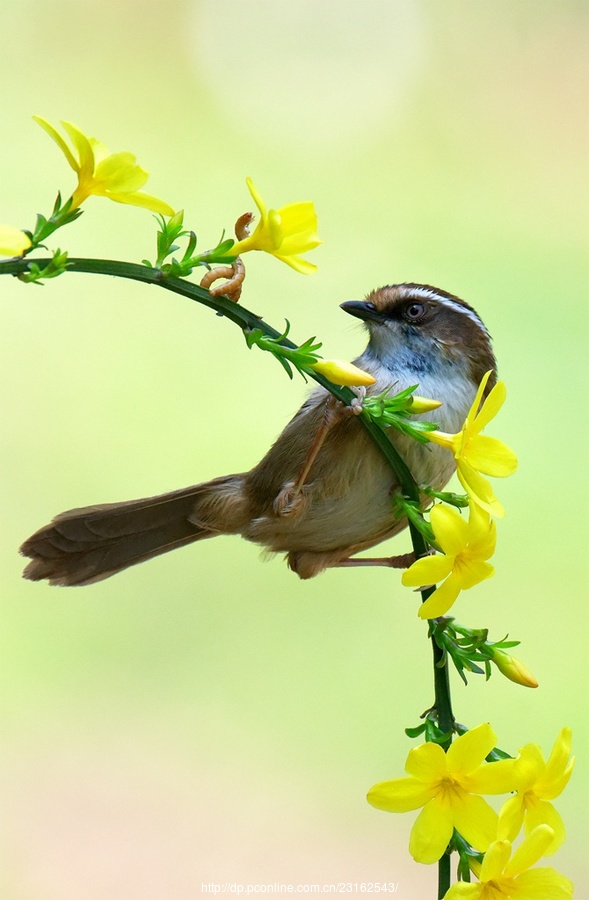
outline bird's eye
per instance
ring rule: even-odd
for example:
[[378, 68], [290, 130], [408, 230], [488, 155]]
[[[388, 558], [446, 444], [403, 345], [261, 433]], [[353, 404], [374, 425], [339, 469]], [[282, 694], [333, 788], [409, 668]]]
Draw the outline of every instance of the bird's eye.
[[411, 322], [417, 322], [423, 319], [427, 312], [427, 308], [425, 304], [417, 302], [411, 302], [406, 305], [403, 311], [404, 318]]

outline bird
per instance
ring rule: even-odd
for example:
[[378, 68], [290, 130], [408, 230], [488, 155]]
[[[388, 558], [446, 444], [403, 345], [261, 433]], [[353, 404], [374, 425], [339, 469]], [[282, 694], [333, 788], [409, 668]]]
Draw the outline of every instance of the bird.
[[[26, 540], [20, 549], [31, 560], [22, 574], [32, 581], [48, 580], [51, 585], [80, 586], [92, 584], [175, 548], [220, 535], [239, 535], [273, 553], [284, 553], [290, 569], [305, 580], [329, 568], [364, 563], [366, 558], [354, 556], [401, 532], [408, 523], [393, 498], [399, 489], [397, 478], [357, 416], [340, 414], [331, 394], [323, 386], [314, 389], [259, 463], [247, 472], [228, 475], [158, 496], [64, 511]], [[427, 284], [403, 283], [384, 286], [368, 293], [363, 300], [348, 300], [340, 305], [345, 312], [361, 320], [368, 331], [368, 346], [353, 363], [373, 376], [376, 382], [367, 389], [368, 396], [389, 390], [400, 391], [417, 384], [420, 395], [443, 401], [428, 417], [443, 431], [459, 433], [484, 374], [491, 371], [485, 394], [496, 384], [497, 368], [489, 332], [475, 309], [457, 296]], [[441, 491], [455, 471], [456, 461], [447, 448], [419, 442], [389, 427], [386, 433], [409, 468], [416, 483]]]

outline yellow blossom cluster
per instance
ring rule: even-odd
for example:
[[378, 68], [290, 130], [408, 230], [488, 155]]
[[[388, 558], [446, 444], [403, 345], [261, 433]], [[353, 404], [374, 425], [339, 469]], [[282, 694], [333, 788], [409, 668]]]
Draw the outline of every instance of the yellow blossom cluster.
[[[572, 896], [572, 884], [552, 868], [532, 868], [540, 857], [553, 853], [564, 839], [564, 828], [561, 818], [550, 802], [562, 792], [571, 775], [575, 759], [570, 759], [571, 730], [562, 728], [546, 763], [537, 744], [529, 744], [521, 749], [517, 758], [484, 762], [497, 743], [491, 725], [483, 724], [464, 733], [453, 742], [446, 753], [437, 743], [429, 742], [410, 750], [405, 767], [407, 777], [382, 782], [372, 787], [367, 796], [368, 802], [377, 809], [392, 812], [403, 812], [422, 808], [412, 828], [409, 845], [410, 853], [417, 862], [431, 864], [440, 859], [451, 840], [455, 829], [473, 849], [485, 854], [483, 863], [471, 862], [471, 867], [480, 882], [476, 884], [455, 884], [446, 895], [446, 900], [456, 900], [461, 897], [482, 900], [500, 900], [504, 897], [522, 900], [542, 897], [567, 898]], [[497, 814], [481, 795], [509, 793], [515, 792]], [[523, 825], [527, 837], [511, 857], [512, 843]], [[540, 885], [545, 885], [547, 893], [530, 893]]]

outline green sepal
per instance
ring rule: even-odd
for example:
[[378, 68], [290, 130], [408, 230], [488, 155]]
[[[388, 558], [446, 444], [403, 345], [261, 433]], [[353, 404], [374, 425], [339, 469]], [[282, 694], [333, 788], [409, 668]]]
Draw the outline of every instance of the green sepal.
[[457, 870], [458, 880], [470, 883], [471, 866], [469, 861], [473, 860], [481, 864], [484, 857], [483, 853], [476, 850], [468, 844], [462, 836], [455, 829], [449, 845], [450, 852], [453, 850], [458, 853], [459, 859]]
[[363, 404], [363, 413], [375, 422], [383, 427], [393, 427], [400, 432], [409, 436], [421, 443], [425, 444], [429, 443], [427, 434], [439, 428], [433, 423], [414, 419], [415, 413], [411, 411], [412, 395], [419, 385], [415, 384], [392, 396], [388, 396], [395, 385], [392, 385], [383, 392], [364, 399]]
[[404, 730], [406, 735], [412, 739], [424, 734], [426, 742], [437, 743], [443, 746], [448, 745], [451, 739], [452, 733], [440, 729], [437, 720], [437, 713], [434, 707], [426, 711], [421, 717], [423, 721], [418, 725], [414, 727], [406, 727]]
[[[35, 227], [33, 231], [25, 230], [24, 232], [30, 239], [31, 245], [23, 255], [26, 255], [36, 248], [45, 246], [43, 242], [59, 228], [74, 221], [82, 215], [83, 211], [78, 207], [72, 210], [72, 197], [69, 197], [62, 207], [61, 198], [61, 194], [58, 192], [53, 208], [51, 216], [48, 218], [41, 214], [37, 214], [36, 219]], [[55, 272], [54, 274], [43, 276], [44, 277], [55, 277], [60, 272]]]
[[420, 490], [429, 497], [459, 508], [465, 508], [469, 506], [469, 500], [467, 494], [458, 494], [454, 492], [437, 491], [426, 485], [420, 485]]
[[[159, 226], [156, 240], [157, 250], [157, 259], [153, 265], [146, 259], [142, 260], [143, 264], [159, 270], [164, 277], [173, 277], [182, 278], [191, 274], [194, 268], [202, 266], [210, 269], [212, 264], [219, 263], [230, 264], [237, 258], [231, 255], [230, 251], [235, 242], [230, 238], [225, 238], [224, 230], [217, 245], [201, 254], [195, 254], [197, 243], [197, 236], [193, 230], [184, 229], [184, 211], [180, 210], [169, 219], [161, 215], [154, 216]], [[183, 238], [187, 238], [186, 248], [180, 258], [173, 258], [167, 262], [168, 257], [180, 250], [180, 244], [176, 242]]]
[[225, 239], [223, 232], [219, 241], [215, 247], [194, 258], [193, 265], [203, 265], [208, 267], [212, 264], [232, 264], [238, 256], [235, 254], [231, 254], [231, 250], [235, 244], [234, 240], [230, 238]]
[[453, 617], [447, 616], [433, 620], [430, 626], [429, 636], [433, 638], [442, 652], [442, 665], [450, 657], [462, 681], [467, 684], [465, 672], [480, 675], [484, 675], [486, 680], [490, 678], [493, 671], [491, 663], [495, 649], [507, 649], [519, 645], [520, 641], [509, 641], [506, 634], [504, 639], [495, 642], [488, 640], [488, 629], [484, 628], [475, 629], [466, 627], [456, 623]]
[[286, 320], [285, 332], [275, 338], [269, 337], [259, 328], [244, 328], [243, 332], [247, 345], [250, 349], [255, 345], [265, 351], [272, 353], [279, 361], [289, 376], [293, 378], [292, 367], [296, 369], [306, 381], [305, 369], [309, 369], [319, 358], [315, 351], [322, 347], [321, 343], [315, 343], [315, 337], [310, 338], [298, 347], [293, 348], [283, 345], [290, 331], [290, 322]]
[[452, 731], [445, 731], [440, 728], [434, 716], [438, 715], [433, 711], [425, 717], [425, 734], [426, 742], [436, 743], [444, 747], [448, 746], [451, 741], [452, 735]]
[[54, 253], [49, 263], [41, 267], [33, 260], [29, 262], [27, 271], [23, 272], [18, 275], [18, 279], [26, 283], [32, 283], [39, 284], [42, 279], [49, 279], [57, 277], [63, 274], [68, 269], [68, 255], [66, 251], [62, 252], [59, 248]]

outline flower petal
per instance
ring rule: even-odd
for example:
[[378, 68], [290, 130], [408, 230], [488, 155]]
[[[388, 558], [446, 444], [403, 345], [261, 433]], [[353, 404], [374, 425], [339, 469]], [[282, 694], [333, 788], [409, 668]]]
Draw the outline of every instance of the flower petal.
[[402, 574], [401, 581], [404, 586], [413, 587], [419, 587], [423, 585], [435, 584], [441, 581], [451, 573], [453, 564], [453, 557], [444, 555], [437, 555], [433, 556], [428, 556], [417, 560], [406, 570]]
[[448, 770], [456, 777], [460, 778], [470, 773], [474, 773], [482, 764], [486, 757], [495, 745], [497, 738], [491, 726], [486, 722], [469, 730], [463, 734], [452, 743], [447, 752]]
[[469, 543], [469, 549], [478, 557], [482, 559], [489, 559], [495, 551], [496, 543], [496, 525], [494, 521], [490, 519], [490, 515], [488, 511], [483, 509], [477, 504], [470, 502], [469, 529], [471, 535]]
[[451, 574], [418, 609], [418, 616], [422, 619], [432, 619], [444, 615], [451, 607], [459, 595], [461, 588], [459, 579]]
[[484, 435], [478, 435], [472, 439], [465, 457], [471, 466], [483, 474], [495, 477], [506, 477], [510, 475], [517, 469], [518, 461], [514, 452], [503, 442], [496, 438]]
[[515, 883], [517, 890], [517, 894], [513, 894], [514, 899], [521, 900], [570, 900], [573, 896], [574, 885], [570, 880], [551, 867], [539, 867], [524, 872], [516, 878]]
[[406, 773], [419, 781], [429, 783], [440, 779], [447, 773], [447, 763], [446, 754], [440, 746], [432, 742], [428, 742], [410, 750], [408, 755], [405, 767]]
[[556, 852], [566, 838], [566, 833], [564, 824], [562, 818], [551, 802], [540, 800], [535, 803], [527, 807], [524, 816], [524, 827], [526, 834], [531, 833], [538, 825], [547, 825], [554, 831], [554, 837], [551, 843], [542, 854], [548, 856]]
[[546, 773], [540, 778], [536, 786], [536, 790], [543, 799], [551, 800], [559, 796], [567, 785], [571, 777], [575, 762], [575, 758], [573, 756], [568, 767], [560, 778], [549, 781], [546, 778]]
[[451, 886], [444, 896], [444, 900], [478, 900], [483, 896], [482, 893], [484, 886], [480, 884], [476, 883], [457, 882]]
[[274, 253], [280, 249], [285, 237], [285, 232], [282, 225], [281, 217], [277, 210], [269, 209], [267, 217], [267, 228], [266, 232], [268, 240], [268, 246], [263, 248], [270, 252]]
[[495, 496], [489, 481], [481, 475], [471, 466], [465, 461], [461, 459], [457, 465], [457, 473], [460, 481], [472, 500], [483, 509], [488, 511], [492, 515], [503, 519], [505, 513], [504, 508]]
[[[547, 762], [544, 774], [541, 781], [547, 785], [552, 782], [560, 782], [567, 769], [571, 750], [572, 738], [572, 732], [570, 728], [565, 727], [559, 733]], [[553, 793], [553, 797], [558, 795]]]
[[481, 852], [485, 852], [492, 841], [496, 838], [498, 817], [496, 813], [482, 797], [469, 794], [465, 794], [457, 801], [452, 804], [454, 826], [470, 845]]
[[154, 212], [167, 216], [171, 216], [175, 214], [174, 209], [160, 199], [143, 192], [127, 193], [113, 193], [109, 191], [103, 195], [118, 203], [135, 206], [148, 209]]
[[471, 588], [494, 574], [494, 567], [484, 560], [478, 559], [467, 559], [457, 561], [460, 563], [455, 568], [456, 575], [460, 578], [461, 589], [466, 590]]
[[490, 844], [485, 854], [480, 871], [479, 880], [484, 882], [499, 878], [502, 874], [507, 863], [511, 855], [511, 845], [509, 841], [505, 840], [497, 840]]
[[436, 505], [431, 509], [430, 518], [436, 539], [445, 554], [453, 556], [463, 550], [469, 539], [468, 523], [454, 507], [441, 503]]
[[284, 236], [281, 252], [289, 255], [303, 253], [315, 248], [322, 243], [317, 234], [317, 216], [312, 202], [298, 202], [281, 208], [278, 212], [281, 219]]
[[539, 825], [526, 837], [514, 853], [510, 861], [506, 866], [504, 872], [505, 876], [510, 877], [518, 875], [530, 868], [544, 855], [546, 850], [550, 845], [553, 839], [553, 831], [546, 825]]
[[110, 155], [96, 166], [94, 174], [95, 180], [103, 183], [106, 190], [126, 193], [135, 192], [141, 189], [148, 180], [149, 174], [145, 169], [136, 164], [134, 155], [128, 152], [121, 152]]
[[317, 266], [297, 256], [283, 256], [279, 253], [275, 254], [276, 258], [280, 260], [302, 274], [312, 274], [317, 271]]
[[77, 173], [80, 167], [78, 162], [74, 157], [66, 143], [62, 137], [51, 124], [41, 117], [33, 115], [33, 120], [39, 124], [54, 141], [62, 152], [71, 168]]
[[78, 153], [79, 161], [79, 165], [78, 172], [81, 177], [92, 174], [94, 170], [95, 160], [92, 146], [87, 136], [71, 123], [63, 121], [61, 123], [68, 134], [74, 146]]
[[541, 776], [545, 768], [544, 760], [541, 749], [537, 744], [530, 743], [519, 749], [519, 755], [514, 763], [514, 771], [516, 779], [516, 785], [518, 791], [524, 792], [532, 788]]
[[483, 394], [492, 371], [490, 370], [483, 375], [472, 404], [465, 420], [464, 426], [468, 434], [476, 433], [484, 427], [485, 421], [478, 429], [475, 424], [477, 417], [482, 411], [481, 403]]
[[505, 759], [490, 763], [484, 763], [466, 776], [463, 785], [469, 792], [480, 794], [499, 794], [511, 792], [515, 789], [514, 760], [510, 759]]
[[432, 791], [429, 785], [420, 782], [413, 778], [409, 777], [382, 782], [375, 785], [370, 789], [367, 795], [367, 800], [369, 804], [378, 809], [389, 812], [406, 812], [423, 806], [432, 798]]
[[453, 834], [453, 823], [450, 807], [446, 804], [441, 802], [436, 798], [432, 798], [424, 807], [418, 816], [411, 831], [409, 846], [409, 850], [415, 861], [427, 864], [435, 863], [444, 853]]
[[484, 402], [476, 418], [476, 428], [477, 432], [482, 431], [486, 426], [497, 414], [501, 408], [506, 398], [506, 387], [504, 382], [498, 381], [489, 393]]
[[259, 211], [262, 220], [265, 220], [266, 216], [266, 207], [260, 195], [251, 178], [247, 176], [246, 180], [246, 184], [250, 193]]
[[513, 842], [519, 834], [522, 827], [524, 816], [524, 804], [522, 795], [516, 795], [508, 799], [504, 804], [499, 813], [498, 834], [499, 837]]

